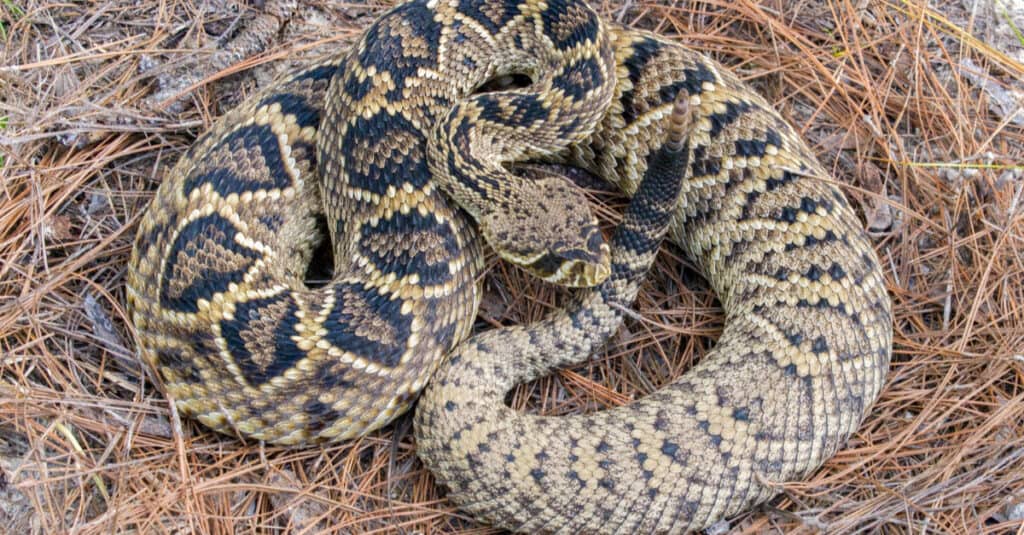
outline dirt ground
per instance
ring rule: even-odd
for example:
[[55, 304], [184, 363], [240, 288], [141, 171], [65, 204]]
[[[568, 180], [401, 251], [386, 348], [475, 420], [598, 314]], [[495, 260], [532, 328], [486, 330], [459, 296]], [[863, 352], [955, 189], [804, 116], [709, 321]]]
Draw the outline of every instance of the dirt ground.
[[[241, 442], [178, 419], [136, 355], [123, 303], [126, 261], [141, 212], [170, 165], [223, 112], [288, 68], [344, 48], [389, 3], [304, 0], [288, 3], [199, 0], [61, 2], [0, 0], [0, 390], [0, 533], [492, 532], [456, 511], [417, 460], [407, 418], [351, 444], [292, 450]], [[786, 483], [780, 499], [714, 526], [712, 533], [809, 532], [1024, 533], [1024, 0], [805, 0], [593, 1], [611, 19], [661, 32], [723, 61], [760, 90], [799, 129], [857, 209], [883, 262], [896, 317], [893, 361], [885, 390], [866, 421], [844, 449], [808, 480]], [[644, 321], [631, 321], [594, 361], [517, 389], [512, 406], [547, 414], [565, 414], [620, 405], [670, 382], [708, 351], [721, 328], [722, 316], [713, 295], [674, 248], [667, 246], [636, 306]], [[561, 294], [492, 259], [479, 328], [536, 320], [554, 307]], [[262, 37], [239, 54], [226, 54], [224, 44], [242, 34]], [[620, 196], [594, 192], [604, 214], [623, 208]]]

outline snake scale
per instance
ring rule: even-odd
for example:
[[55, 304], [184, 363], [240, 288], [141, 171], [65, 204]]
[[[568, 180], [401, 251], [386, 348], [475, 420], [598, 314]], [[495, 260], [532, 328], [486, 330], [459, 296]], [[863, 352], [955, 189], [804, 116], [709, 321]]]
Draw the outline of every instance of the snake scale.
[[[891, 353], [891, 312], [877, 257], [846, 199], [795, 132], [764, 100], [718, 63], [656, 35], [605, 22], [580, 0], [415, 0], [396, 6], [371, 25], [351, 50], [293, 73], [225, 115], [185, 153], [163, 181], [140, 224], [128, 272], [128, 301], [143, 358], [155, 369], [178, 410], [221, 432], [287, 445], [348, 439], [378, 428], [406, 410], [426, 385], [415, 414], [416, 451], [459, 507], [491, 524], [529, 532], [676, 532], [699, 528], [776, 495], [780, 483], [805, 476], [836, 451], [857, 427], [881, 390]], [[656, 248], [659, 217], [670, 216], [669, 237], [694, 261], [719, 297], [727, 319], [713, 350], [676, 382], [631, 404], [591, 414], [553, 417], [517, 413], [503, 402], [510, 388], [583, 360], [615, 331]], [[467, 339], [479, 302], [484, 243], [505, 258], [554, 283], [580, 287], [569, 304], [538, 323], [489, 331]], [[681, 192], [671, 212], [650, 201], [632, 203], [608, 248], [580, 191], [555, 174], [519, 176], [509, 166], [522, 161], [565, 163], [586, 169], [634, 195], [647, 179], [666, 178]], [[323, 287], [303, 283], [318, 239], [317, 216], [322, 213], [333, 248], [334, 277]], [[525, 76], [530, 83], [494, 90], [488, 83]], [[685, 137], [685, 148], [671, 166], [662, 157]]]

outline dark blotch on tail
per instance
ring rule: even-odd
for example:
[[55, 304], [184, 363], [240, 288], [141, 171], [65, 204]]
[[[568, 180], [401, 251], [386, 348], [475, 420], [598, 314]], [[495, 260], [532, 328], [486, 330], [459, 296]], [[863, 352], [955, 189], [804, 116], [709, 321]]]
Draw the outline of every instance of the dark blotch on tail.
[[[649, 155], [647, 169], [635, 195], [627, 208], [623, 221], [617, 228], [611, 243], [614, 257], [620, 257], [623, 249], [641, 255], [656, 250], [666, 233], [676, 206], [689, 156], [688, 134], [692, 120], [691, 112], [684, 97], [678, 101], [670, 119], [669, 135], [660, 148]], [[628, 267], [628, 263], [615, 261], [612, 267], [612, 277], [631, 277], [639, 275]]]

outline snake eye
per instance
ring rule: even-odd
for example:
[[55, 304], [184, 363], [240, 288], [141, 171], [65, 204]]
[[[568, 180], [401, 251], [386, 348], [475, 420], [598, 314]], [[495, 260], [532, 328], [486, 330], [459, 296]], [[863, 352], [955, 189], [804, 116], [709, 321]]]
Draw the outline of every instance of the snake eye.
[[541, 257], [530, 264], [528, 268], [538, 276], [545, 279], [557, 273], [559, 269], [565, 261], [563, 257], [554, 253], [548, 252]]
[[602, 243], [604, 243], [602, 235], [598, 231], [591, 234], [588, 240], [588, 247], [591, 251], [595, 251], [600, 249]]

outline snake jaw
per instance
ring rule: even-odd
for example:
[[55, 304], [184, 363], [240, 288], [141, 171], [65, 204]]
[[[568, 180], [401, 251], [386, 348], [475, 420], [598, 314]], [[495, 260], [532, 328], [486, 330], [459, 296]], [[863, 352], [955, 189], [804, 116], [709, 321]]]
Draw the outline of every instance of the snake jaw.
[[611, 252], [594, 218], [583, 225], [573, 236], [554, 240], [548, 233], [534, 232], [527, 241], [522, 234], [492, 230], [501, 226], [495, 226], [489, 217], [481, 219], [481, 232], [486, 240], [502, 259], [519, 266], [537, 278], [556, 285], [572, 288], [593, 287], [603, 282], [611, 275]]
[[498, 254], [503, 259], [521, 267], [534, 276], [549, 283], [571, 288], [593, 287], [605, 281], [611, 274], [611, 257], [608, 245], [602, 240], [595, 250], [572, 249], [557, 251], [544, 251], [538, 254], [528, 255], [516, 254], [506, 250], [499, 250]]
[[611, 255], [609, 246], [604, 240], [597, 225], [587, 227], [582, 231], [587, 235], [585, 248], [576, 248], [560, 252], [561, 265], [552, 275], [542, 278], [548, 282], [572, 288], [591, 287], [601, 283], [611, 275]]
[[[605, 281], [611, 274], [611, 258], [609, 246], [602, 240], [597, 247], [596, 251], [583, 251], [579, 249], [575, 249], [557, 254], [548, 254], [526, 268], [547, 282], [571, 288], [593, 287]], [[558, 262], [557, 268], [545, 275], [536, 267], [539, 263], [552, 257], [554, 262]]]

